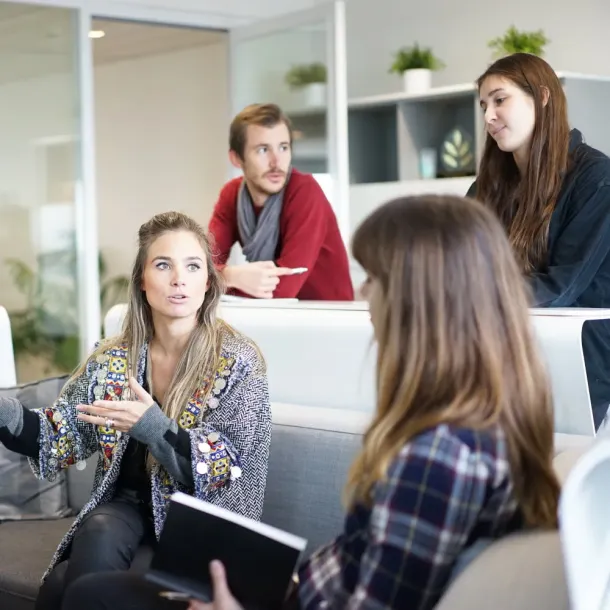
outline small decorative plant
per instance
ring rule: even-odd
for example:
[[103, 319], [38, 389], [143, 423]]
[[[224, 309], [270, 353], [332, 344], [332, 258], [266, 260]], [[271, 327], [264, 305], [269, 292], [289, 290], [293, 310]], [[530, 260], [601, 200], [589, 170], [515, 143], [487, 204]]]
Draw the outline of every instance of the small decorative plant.
[[400, 49], [395, 53], [394, 60], [390, 68], [390, 73], [402, 74], [409, 70], [418, 69], [439, 70], [445, 67], [445, 64], [435, 56], [430, 48], [422, 48], [416, 43], [411, 47], [404, 47]]
[[[14, 353], [17, 359], [24, 357], [41, 357], [45, 362], [45, 374], [70, 372], [78, 364], [80, 353], [78, 311], [77, 307], [78, 297], [75, 286], [68, 287], [52, 282], [44, 282], [37, 268], [58, 269], [68, 277], [74, 277], [76, 273], [76, 257], [73, 249], [52, 253], [39, 255], [35, 266], [30, 266], [25, 262], [15, 258], [9, 258], [4, 260], [16, 288], [23, 296], [26, 305], [21, 309], [8, 312], [11, 322]], [[103, 315], [115, 304], [126, 300], [129, 278], [125, 276], [118, 276], [107, 278], [107, 267], [101, 252], [98, 258], [98, 263], [101, 283], [100, 300]]]
[[312, 84], [326, 83], [327, 77], [327, 70], [325, 65], [316, 61], [315, 63], [293, 66], [286, 74], [285, 79], [290, 88], [295, 90], [300, 89]]
[[474, 169], [474, 154], [472, 138], [461, 129], [462, 128], [453, 128], [444, 141], [441, 150], [441, 157], [442, 165], [445, 171], [445, 175], [468, 175], [470, 170]]
[[529, 53], [540, 57], [544, 55], [544, 48], [550, 41], [542, 30], [530, 32], [520, 32], [513, 24], [502, 36], [489, 41], [488, 46], [494, 50], [494, 56], [497, 58], [515, 53]]

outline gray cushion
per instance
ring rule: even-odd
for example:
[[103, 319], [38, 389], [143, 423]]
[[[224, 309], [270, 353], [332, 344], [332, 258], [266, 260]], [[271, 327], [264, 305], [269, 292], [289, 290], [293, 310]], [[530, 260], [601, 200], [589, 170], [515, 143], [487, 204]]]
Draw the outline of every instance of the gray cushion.
[[[68, 493], [65, 475], [62, 473], [53, 483], [39, 480], [33, 475], [26, 458], [10, 451], [0, 444], [0, 521], [13, 520], [54, 519], [62, 518], [72, 514], [68, 501]], [[42, 408], [51, 405], [58, 396], [67, 377], [57, 377], [17, 387], [0, 390], [0, 396], [16, 397], [27, 409]]]
[[14, 608], [13, 601], [9, 603], [2, 603], [6, 599], [11, 599], [20, 597], [31, 600], [35, 599], [43, 573], [47, 568], [54, 553], [63, 536], [69, 528], [73, 519], [67, 519], [25, 522], [3, 523], [0, 527], [0, 538], [2, 542], [0, 556], [0, 608]]
[[68, 377], [62, 376], [49, 378], [17, 386], [13, 388], [0, 389], [0, 396], [14, 396], [18, 398], [26, 408], [31, 409], [48, 407], [52, 405], [59, 395]]
[[[91, 495], [95, 470], [98, 458], [97, 453], [87, 461], [87, 467], [81, 471], [75, 468], [70, 468], [57, 479], [55, 483], [61, 485], [61, 500], [63, 508], [63, 515], [59, 509], [56, 516], [67, 516], [71, 512], [66, 510], [68, 506], [74, 514], [79, 511]], [[0, 389], [0, 396], [16, 396], [27, 409], [41, 408], [51, 405], [59, 395], [69, 376], [60, 376], [13, 388], [5, 389]], [[23, 480], [29, 482], [33, 479], [39, 486], [52, 485], [44, 482], [38, 482], [32, 475], [26, 460], [8, 451], [0, 446], [0, 473], [2, 473], [2, 462], [4, 453], [10, 456], [13, 461], [17, 461], [24, 469]], [[2, 499], [4, 478], [0, 487], [0, 520], [3, 514]], [[52, 496], [47, 495], [43, 498], [45, 502], [52, 502]], [[49, 503], [48, 511], [52, 513], [52, 505]], [[40, 518], [34, 514], [33, 518]], [[66, 491], [66, 478], [68, 483]]]
[[362, 443], [362, 435], [285, 425], [274, 425], [271, 446], [268, 480], [262, 521], [306, 538], [308, 542], [306, 555], [330, 541], [342, 531], [344, 511], [341, 501], [341, 495], [346, 481], [349, 468]]

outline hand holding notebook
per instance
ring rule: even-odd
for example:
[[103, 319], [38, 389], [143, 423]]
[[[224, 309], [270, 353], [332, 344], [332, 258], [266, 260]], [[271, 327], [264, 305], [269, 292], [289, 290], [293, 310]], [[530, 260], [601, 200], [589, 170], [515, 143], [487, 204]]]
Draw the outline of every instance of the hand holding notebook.
[[184, 598], [212, 602], [212, 584], [210, 576], [210, 564], [215, 560], [222, 562], [226, 571], [226, 583], [235, 600], [249, 608], [256, 607], [266, 610], [281, 608], [288, 592], [300, 557], [306, 546], [306, 540], [273, 527], [232, 512], [182, 493], [175, 493], [171, 499], [167, 517], [154, 558], [145, 577], [167, 590], [161, 594], [171, 599]]

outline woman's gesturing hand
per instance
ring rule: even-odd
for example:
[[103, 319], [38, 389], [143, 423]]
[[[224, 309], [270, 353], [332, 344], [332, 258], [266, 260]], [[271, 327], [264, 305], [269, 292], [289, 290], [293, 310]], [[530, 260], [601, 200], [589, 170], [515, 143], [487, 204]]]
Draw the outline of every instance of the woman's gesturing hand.
[[90, 405], [78, 405], [77, 410], [82, 411], [78, 415], [79, 420], [96, 425], [115, 429], [122, 432], [128, 432], [140, 419], [149, 408], [154, 405], [154, 400], [133, 377], [129, 379], [129, 387], [138, 400], [96, 400]]

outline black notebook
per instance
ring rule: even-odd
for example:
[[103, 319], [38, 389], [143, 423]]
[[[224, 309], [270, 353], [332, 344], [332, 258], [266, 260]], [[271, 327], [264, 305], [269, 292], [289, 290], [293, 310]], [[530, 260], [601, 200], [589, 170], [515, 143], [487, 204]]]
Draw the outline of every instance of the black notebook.
[[209, 563], [215, 559], [222, 561], [225, 567], [229, 586], [233, 594], [242, 604], [267, 609], [277, 608], [281, 606], [288, 590], [300, 557], [306, 546], [307, 540], [276, 528], [245, 517], [182, 493], [172, 495], [165, 524], [146, 578], [166, 590], [204, 601], [211, 601], [211, 591], [209, 571]]

